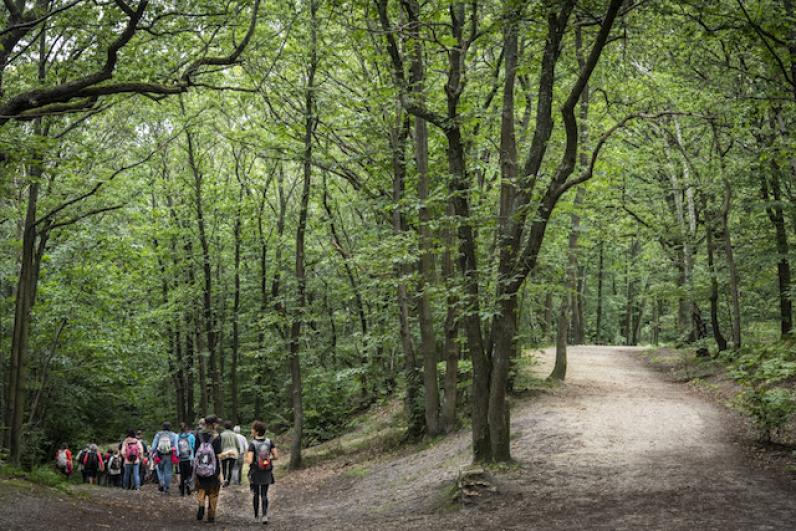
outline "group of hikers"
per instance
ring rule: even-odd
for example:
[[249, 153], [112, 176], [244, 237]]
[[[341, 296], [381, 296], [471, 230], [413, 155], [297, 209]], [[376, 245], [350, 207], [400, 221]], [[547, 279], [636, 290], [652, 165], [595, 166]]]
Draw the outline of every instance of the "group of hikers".
[[213, 415], [200, 420], [195, 429], [184, 423], [180, 425], [180, 433], [172, 432], [170, 422], [164, 422], [161, 430], [154, 435], [151, 445], [147, 446], [140, 431], [130, 429], [117, 447], [102, 452], [96, 444], [90, 444], [80, 451], [75, 461], [67, 444], [62, 444], [55, 457], [56, 468], [69, 477], [73, 473], [75, 462], [86, 483], [137, 490], [148, 481], [156, 482], [163, 495], [169, 495], [174, 474], [178, 475], [180, 496], [190, 495], [195, 490], [198, 499], [197, 520], [203, 520], [206, 514], [208, 522], [214, 522], [221, 488], [233, 484], [240, 485], [244, 463], [248, 465], [248, 480], [251, 492], [255, 519], [266, 525], [268, 521], [268, 488], [274, 481], [272, 460], [278, 457], [276, 446], [266, 435], [266, 425], [261, 421], [254, 421], [251, 426], [251, 440], [247, 439], [231, 421], [223, 421]]

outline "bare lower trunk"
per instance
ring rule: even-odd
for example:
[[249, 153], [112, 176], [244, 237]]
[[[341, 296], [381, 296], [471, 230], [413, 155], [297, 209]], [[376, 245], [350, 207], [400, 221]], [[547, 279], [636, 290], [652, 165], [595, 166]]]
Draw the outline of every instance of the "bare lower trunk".
[[[727, 342], [721, 331], [718, 315], [718, 297], [719, 291], [718, 287], [717, 272], [714, 262], [713, 224], [708, 222], [706, 228], [706, 242], [708, 265], [709, 272], [711, 277], [710, 302], [710, 311], [711, 327], [713, 332], [713, 336], [719, 352], [726, 350], [727, 346]], [[705, 213], [709, 216], [711, 214]]]
[[306, 306], [305, 236], [307, 223], [312, 170], [313, 133], [317, 122], [314, 112], [315, 105], [314, 98], [314, 80], [317, 67], [317, 18], [318, 0], [310, 0], [310, 59], [307, 71], [307, 80], [305, 90], [305, 124], [303, 168], [303, 183], [296, 237], [295, 274], [297, 285], [297, 300], [290, 332], [290, 347], [289, 366], [291, 378], [291, 399], [293, 411], [293, 440], [291, 446], [290, 469], [300, 468], [302, 464], [303, 411], [301, 366], [299, 353], [302, 323], [305, 318]]
[[[443, 401], [440, 421], [443, 429], [447, 434], [455, 430], [456, 422], [457, 390], [458, 380], [458, 364], [460, 353], [458, 334], [459, 328], [457, 310], [458, 301], [455, 295], [454, 283], [455, 267], [451, 251], [455, 246], [455, 236], [452, 231], [445, 229], [444, 238], [446, 247], [442, 259], [442, 273], [448, 288], [446, 317], [444, 326], [445, 332], [444, 354], [446, 363], [446, 370], [444, 382], [444, 401]], [[449, 213], [452, 213], [452, 207], [449, 203]]]
[[597, 303], [596, 321], [595, 330], [595, 341], [598, 345], [602, 343], [602, 335], [603, 301], [603, 289], [604, 267], [604, 241], [601, 239], [599, 248], [598, 269]]
[[567, 364], [567, 348], [568, 318], [568, 297], [562, 297], [558, 315], [555, 364], [549, 378], [555, 380], [562, 381], [566, 378]]

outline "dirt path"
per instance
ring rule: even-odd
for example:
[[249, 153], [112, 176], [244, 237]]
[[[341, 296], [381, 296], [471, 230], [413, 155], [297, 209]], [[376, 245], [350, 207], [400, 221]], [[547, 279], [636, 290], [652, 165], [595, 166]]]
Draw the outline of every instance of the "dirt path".
[[[345, 468], [338, 462], [281, 477], [273, 490], [271, 528], [278, 529], [640, 529], [792, 529], [796, 520], [796, 490], [788, 478], [753, 468], [735, 441], [729, 414], [645, 366], [637, 349], [583, 346], [570, 349], [569, 379], [563, 388], [520, 404], [512, 411], [513, 453], [520, 466], [499, 475], [499, 494], [473, 508], [442, 514], [438, 512], [446, 483], [454, 479], [460, 466], [469, 462], [469, 433], [457, 434], [415, 454], [400, 453]], [[152, 489], [132, 499], [131, 493], [92, 489], [90, 510], [74, 507], [85, 502], [67, 499], [45, 506], [39, 502], [36, 519], [15, 517], [5, 526], [0, 512], [0, 528], [83, 528], [89, 520], [94, 528], [141, 529], [188, 527], [194, 524], [191, 500], [159, 497]], [[243, 487], [224, 492], [217, 526], [231, 530], [251, 526], [249, 499]], [[541, 374], [548, 372], [553, 353], [546, 352], [538, 369]], [[16, 508], [27, 505], [18, 493]], [[0, 503], [8, 504], [0, 487]]]

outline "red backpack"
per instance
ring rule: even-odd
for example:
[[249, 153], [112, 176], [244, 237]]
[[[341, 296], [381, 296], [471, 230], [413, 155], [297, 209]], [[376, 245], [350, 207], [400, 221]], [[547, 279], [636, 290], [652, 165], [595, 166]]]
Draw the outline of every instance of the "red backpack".
[[137, 442], [133, 443], [128, 443], [125, 457], [129, 462], [134, 463], [138, 462], [139, 457], [139, 447]]

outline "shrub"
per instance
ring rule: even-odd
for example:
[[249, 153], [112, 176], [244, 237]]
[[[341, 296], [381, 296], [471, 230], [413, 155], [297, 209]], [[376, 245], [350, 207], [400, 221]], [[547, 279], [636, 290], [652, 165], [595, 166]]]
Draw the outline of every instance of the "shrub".
[[732, 377], [744, 388], [735, 398], [734, 407], [751, 417], [759, 433], [760, 439], [770, 443], [774, 434], [787, 424], [796, 411], [796, 397], [783, 383], [796, 378], [796, 362], [793, 347], [785, 342], [747, 347], [736, 357], [730, 360]]
[[751, 417], [762, 441], [770, 442], [774, 433], [784, 426], [796, 411], [796, 402], [792, 393], [786, 389], [779, 387], [768, 388], [763, 386], [755, 387], [748, 386], [736, 396], [734, 403], [738, 409]]

